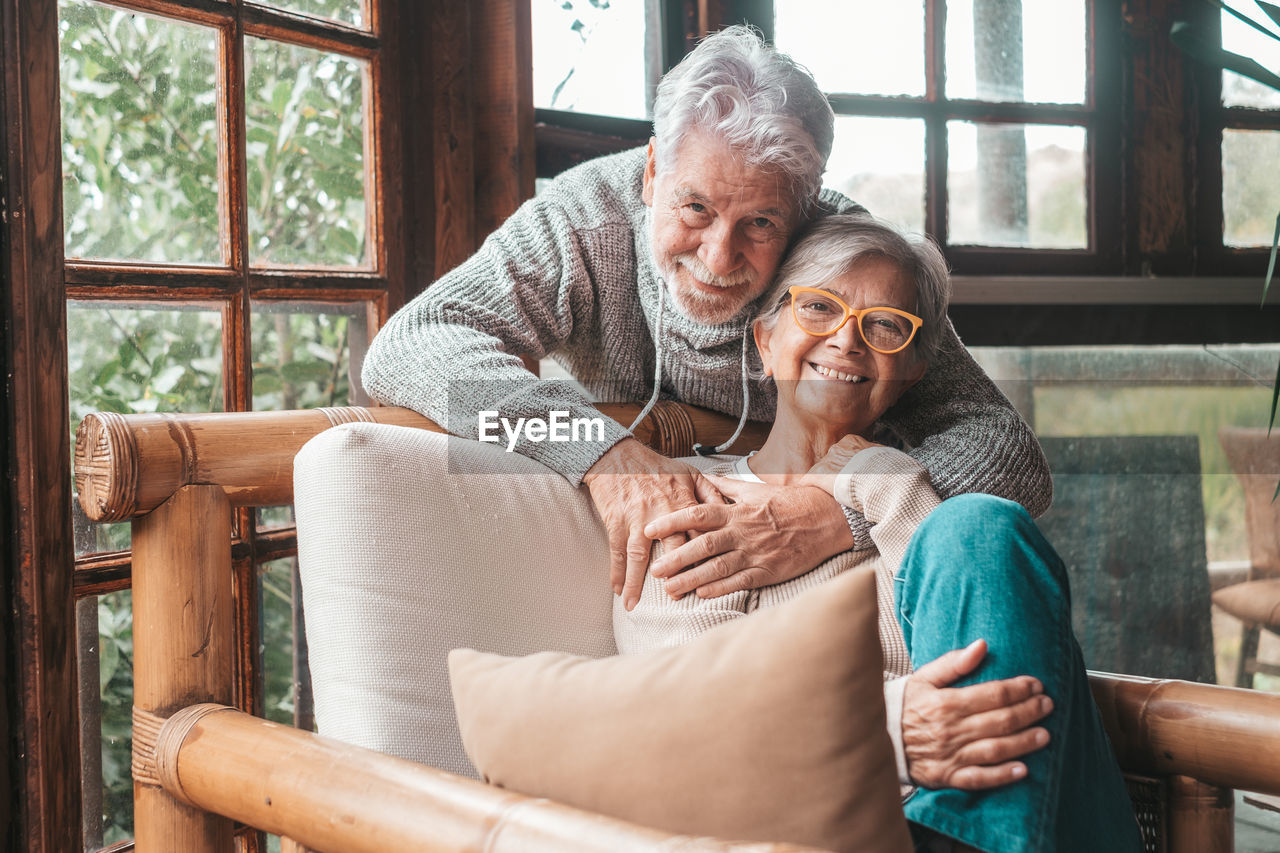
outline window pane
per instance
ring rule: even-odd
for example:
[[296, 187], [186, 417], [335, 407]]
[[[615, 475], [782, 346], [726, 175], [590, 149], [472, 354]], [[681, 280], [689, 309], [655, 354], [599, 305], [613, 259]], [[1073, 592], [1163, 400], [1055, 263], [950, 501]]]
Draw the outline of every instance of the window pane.
[[[1280, 73], [1280, 42], [1270, 38], [1224, 11], [1221, 12], [1222, 44], [1225, 49], [1254, 59], [1268, 69]], [[1280, 109], [1280, 92], [1230, 71], [1223, 71], [1222, 99], [1225, 105]], [[1251, 4], [1232, 4], [1247, 14], [1259, 11]], [[1263, 24], [1269, 23], [1264, 15], [1254, 14], [1253, 18]]]
[[[369, 341], [367, 308], [366, 304], [279, 303], [255, 303], [251, 319], [253, 374], [253, 409], [260, 411], [276, 411], [333, 406], [364, 405], [369, 402], [360, 383], [359, 370]], [[259, 508], [257, 515], [259, 527], [275, 528], [293, 525], [292, 507]]]
[[923, 232], [925, 188], [925, 129], [923, 120], [836, 116], [835, 141], [823, 182], [863, 205], [874, 214], [910, 230]]
[[924, 4], [917, 2], [882, 2], [878, 0], [778, 0], [775, 4], [775, 36], [778, 47], [811, 70], [821, 88], [827, 92], [890, 95], [924, 96], [925, 92], [924, 65]]
[[533, 64], [534, 103], [536, 107], [639, 119], [649, 117], [653, 85], [648, 82], [651, 72], [657, 72], [646, 59], [646, 40], [649, 36], [645, 13], [647, 0], [532, 0]]
[[260, 5], [268, 6], [287, 11], [335, 21], [360, 28], [368, 28], [368, 15], [366, 9], [366, 0], [260, 0]]
[[[119, 303], [69, 301], [67, 319], [69, 378], [70, 426], [72, 437], [83, 416], [96, 411], [126, 413], [149, 412], [206, 412], [223, 410], [223, 368], [220, 312], [205, 306], [183, 305], [147, 306]], [[88, 520], [73, 497], [75, 548], [77, 555], [129, 548], [129, 523], [97, 524]]]
[[133, 785], [130, 770], [131, 746], [131, 712], [133, 692], [133, 657], [131, 595], [129, 589], [99, 597], [91, 597], [77, 601], [77, 638], [81, 743], [84, 850], [91, 850], [131, 837], [133, 829]]
[[66, 255], [75, 258], [111, 258], [154, 262], [223, 263], [225, 258], [220, 237], [216, 84], [217, 38], [214, 30], [76, 0], [61, 0], [59, 7], [64, 222]]
[[310, 690], [310, 678], [306, 663], [305, 634], [300, 632], [301, 648], [294, 649], [295, 626], [301, 626], [301, 588], [298, 582], [296, 558], [286, 558], [260, 564], [258, 574], [261, 609], [262, 669], [264, 684], [264, 713], [267, 719], [287, 725], [314, 731], [314, 714]]
[[1085, 4], [1079, 0], [1052, 2], [1013, 0], [949, 0], [947, 6], [946, 59], [946, 90], [948, 98], [1039, 103], [1083, 103], [1086, 92], [1086, 23]]
[[948, 243], [1047, 248], [1087, 248], [1085, 155], [1086, 133], [1084, 127], [1010, 124], [979, 124], [955, 121], [948, 123]]
[[[1066, 560], [1071, 575], [1076, 628], [1090, 668], [1157, 676], [1182, 676], [1161, 669], [1143, 647], [1163, 647], [1169, 666], [1185, 666], [1190, 655], [1224, 684], [1234, 684], [1241, 637], [1240, 623], [1215, 608], [1210, 619], [1209, 591], [1242, 578], [1249, 556], [1243, 487], [1228, 463], [1218, 431], [1226, 426], [1265, 428], [1280, 344], [1207, 346], [971, 348], [971, 352], [1034, 427], [1055, 467], [1055, 505], [1046, 516], [1054, 545], [1077, 556]], [[1154, 669], [1114, 668], [1114, 659], [1090, 659], [1090, 655], [1118, 654], [1147, 661]], [[1164, 468], [1159, 455], [1171, 447], [1184, 453], [1174, 468]], [[1068, 463], [1091, 458], [1096, 464], [1069, 476], [1061, 473]], [[1255, 686], [1280, 692], [1280, 679], [1259, 675]], [[1050, 518], [1062, 510], [1076, 514], [1075, 536], [1064, 536], [1069, 517]], [[1161, 623], [1165, 610], [1187, 635], [1181, 638]], [[1261, 657], [1280, 662], [1280, 643]], [[1080, 496], [1109, 502], [1088, 510]], [[1124, 453], [1105, 462], [1107, 447]], [[1273, 484], [1280, 479], [1280, 469], [1267, 472]], [[1109, 504], [1113, 518], [1098, 515]], [[1085, 580], [1104, 585], [1095, 590]]]
[[1235, 246], [1270, 246], [1273, 239], [1277, 213], [1280, 213], [1280, 176], [1275, 167], [1280, 161], [1280, 132], [1225, 129], [1223, 133], [1222, 153], [1223, 183], [1224, 244]]
[[248, 221], [250, 232], [250, 258], [253, 265], [367, 266], [368, 201], [365, 174], [365, 98], [366, 63], [340, 55], [250, 37], [245, 41], [248, 186]]

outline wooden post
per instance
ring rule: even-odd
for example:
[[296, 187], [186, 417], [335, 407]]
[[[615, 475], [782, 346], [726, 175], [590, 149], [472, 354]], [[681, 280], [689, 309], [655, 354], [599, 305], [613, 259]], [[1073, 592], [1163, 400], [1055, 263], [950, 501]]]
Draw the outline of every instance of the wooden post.
[[1169, 833], [1170, 845], [1167, 853], [1230, 853], [1234, 849], [1233, 794], [1232, 789], [1206, 784], [1190, 777], [1174, 775], [1170, 780]]
[[232, 849], [232, 821], [179, 803], [160, 787], [154, 768], [154, 745], [161, 721], [186, 706], [203, 702], [231, 703], [233, 696], [233, 612], [230, 544], [232, 533], [231, 505], [221, 487], [202, 485], [183, 487], [157, 509], [133, 521], [134, 728], [135, 832], [137, 853], [223, 853]]

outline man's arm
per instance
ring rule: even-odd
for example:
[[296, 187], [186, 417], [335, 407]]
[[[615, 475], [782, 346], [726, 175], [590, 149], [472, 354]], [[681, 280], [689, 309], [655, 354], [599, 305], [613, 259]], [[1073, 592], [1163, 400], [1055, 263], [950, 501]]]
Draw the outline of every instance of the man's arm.
[[1034, 516], [1042, 515], [1052, 502], [1052, 482], [1048, 465], [1034, 433], [964, 348], [949, 321], [938, 355], [924, 376], [880, 420], [910, 447], [910, 454], [928, 470], [933, 487], [942, 499], [963, 493], [980, 492], [1010, 499], [1022, 504]]
[[522, 365], [521, 354], [539, 358], [562, 345], [578, 323], [592, 323], [595, 306], [592, 277], [568, 212], [553, 200], [535, 199], [522, 206], [471, 258], [446, 275], [395, 314], [373, 340], [362, 369], [363, 383], [372, 397], [384, 403], [412, 408], [437, 421], [454, 435], [479, 439], [479, 412], [495, 412], [488, 435], [509, 443], [499, 419], [515, 425], [519, 418], [547, 418], [550, 411], [564, 411], [566, 418], [600, 418], [603, 435], [591, 430], [592, 441], [535, 442], [517, 438], [515, 451], [544, 463], [577, 485], [585, 473], [609, 448], [628, 435], [625, 429], [600, 414], [583, 395], [565, 383], [541, 382]]

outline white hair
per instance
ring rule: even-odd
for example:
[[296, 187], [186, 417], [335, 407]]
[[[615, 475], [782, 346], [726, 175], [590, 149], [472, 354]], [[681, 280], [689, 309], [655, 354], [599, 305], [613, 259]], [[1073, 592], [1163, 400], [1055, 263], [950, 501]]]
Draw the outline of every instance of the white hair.
[[803, 215], [816, 199], [834, 138], [834, 113], [811, 74], [785, 54], [766, 44], [755, 29], [737, 24], [710, 35], [665, 76], [658, 85], [653, 109], [658, 171], [668, 168], [681, 143], [695, 129], [707, 132], [743, 153], [749, 166], [780, 171], [794, 181], [797, 205]]
[[883, 257], [894, 263], [914, 285], [916, 294], [916, 311], [924, 322], [911, 345], [915, 356], [929, 364], [937, 354], [946, 320], [951, 288], [951, 280], [945, 259], [935, 243], [926, 236], [902, 231], [892, 224], [865, 213], [823, 216], [813, 222], [800, 236], [780, 268], [772, 286], [762, 299], [756, 319], [772, 330], [789, 299], [788, 289], [795, 285], [818, 287], [845, 274], [859, 261], [867, 257]]

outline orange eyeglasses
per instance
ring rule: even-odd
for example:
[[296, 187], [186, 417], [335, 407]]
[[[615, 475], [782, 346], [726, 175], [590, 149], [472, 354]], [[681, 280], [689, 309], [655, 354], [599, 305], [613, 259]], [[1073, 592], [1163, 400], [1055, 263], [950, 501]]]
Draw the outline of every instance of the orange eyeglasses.
[[852, 309], [841, 299], [829, 291], [811, 287], [793, 286], [789, 288], [793, 318], [801, 329], [814, 336], [827, 336], [838, 332], [850, 318], [855, 318], [860, 335], [869, 348], [881, 353], [890, 354], [899, 352], [908, 346], [923, 323], [922, 318], [900, 309], [889, 307], [870, 307], [862, 309]]

